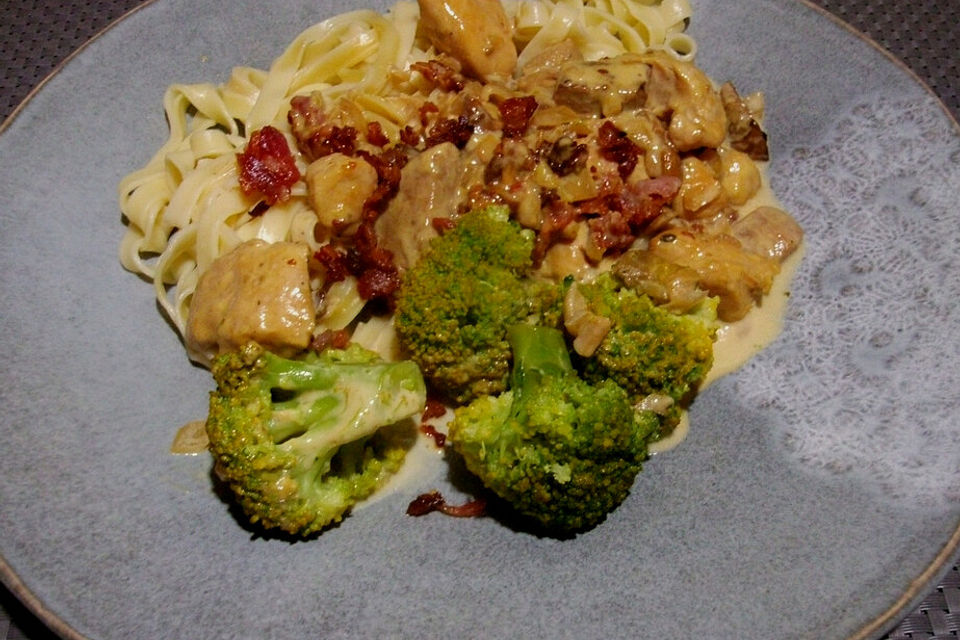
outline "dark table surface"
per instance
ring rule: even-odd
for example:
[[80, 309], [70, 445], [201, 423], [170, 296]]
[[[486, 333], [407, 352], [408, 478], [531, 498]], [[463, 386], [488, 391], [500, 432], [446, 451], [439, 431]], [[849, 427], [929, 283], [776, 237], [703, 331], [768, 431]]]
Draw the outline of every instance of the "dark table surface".
[[[55, 2], [50, 0], [0, 0], [0, 120], [5, 119], [65, 58], [108, 25], [139, 4], [140, 0], [76, 0]], [[910, 68], [942, 101], [954, 120], [960, 120], [960, 0], [813, 0], [816, 4], [867, 36]], [[886, 637], [890, 640], [925, 639], [943, 640], [960, 637], [960, 571], [955, 565], [915, 610], [909, 612]], [[0, 640], [50, 640], [56, 637], [0, 584]]]

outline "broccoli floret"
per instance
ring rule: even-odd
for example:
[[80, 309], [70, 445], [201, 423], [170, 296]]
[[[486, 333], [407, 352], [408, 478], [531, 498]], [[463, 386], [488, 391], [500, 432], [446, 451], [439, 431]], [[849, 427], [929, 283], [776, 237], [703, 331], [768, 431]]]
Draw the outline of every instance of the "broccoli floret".
[[717, 326], [715, 298], [707, 298], [691, 313], [679, 315], [657, 306], [647, 297], [626, 287], [612, 274], [604, 273], [591, 282], [577, 284], [577, 291], [586, 301], [590, 312], [612, 320], [611, 327], [594, 353], [587, 358], [577, 358], [577, 368], [587, 381], [613, 380], [626, 390], [635, 404], [653, 397], [667, 397], [669, 406], [665, 410], [661, 436], [667, 435], [679, 420], [683, 408], [711, 368], [713, 361], [713, 342]]
[[219, 356], [211, 366], [218, 388], [211, 393], [206, 428], [217, 474], [231, 489], [250, 521], [305, 537], [339, 521], [353, 505], [372, 494], [402, 463], [411, 440], [410, 431], [398, 424], [422, 410], [426, 399], [425, 385], [417, 366], [411, 362], [384, 362], [374, 353], [354, 345], [288, 360], [251, 343], [242, 349]]
[[527, 325], [510, 326], [508, 337], [514, 353], [510, 389], [497, 396], [484, 396], [456, 410], [449, 426], [449, 439], [454, 449], [463, 457], [467, 469], [518, 512], [537, 521], [549, 532], [570, 533], [592, 528], [625, 499], [647, 455], [647, 440], [660, 424], [655, 413], [635, 410], [624, 390], [610, 380], [591, 385], [576, 376], [562, 331], [553, 328]]
[[420, 367], [432, 388], [459, 405], [482, 395], [495, 394], [505, 389], [510, 370], [510, 349], [506, 337], [507, 326], [527, 322], [558, 326], [561, 317], [562, 290], [560, 285], [530, 277], [534, 234], [511, 221], [507, 207], [493, 206], [465, 213], [453, 228], [432, 241], [422, 259], [404, 274], [396, 299], [396, 329], [401, 346]]

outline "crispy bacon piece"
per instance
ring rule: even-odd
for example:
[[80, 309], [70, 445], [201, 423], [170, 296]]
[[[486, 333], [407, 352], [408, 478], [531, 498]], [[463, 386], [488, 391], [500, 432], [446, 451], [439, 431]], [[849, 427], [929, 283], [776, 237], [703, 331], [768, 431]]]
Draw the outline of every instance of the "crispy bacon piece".
[[560, 138], [554, 143], [546, 145], [539, 150], [544, 156], [548, 166], [557, 176], [562, 177], [580, 170], [585, 166], [589, 153], [587, 146], [577, 142], [565, 136]]
[[555, 193], [545, 198], [541, 208], [542, 216], [540, 229], [538, 230], [532, 255], [534, 265], [539, 266], [542, 262], [549, 248], [562, 237], [567, 226], [578, 219], [580, 213], [577, 208], [569, 203], [562, 201]]
[[444, 64], [438, 60], [434, 59], [429, 61], [412, 63], [410, 67], [412, 71], [419, 72], [425, 79], [436, 87], [447, 92], [458, 92], [462, 90], [464, 86], [464, 77], [456, 70]]
[[431, 118], [431, 114], [439, 114], [439, 107], [431, 101], [425, 101], [418, 110], [421, 126], [426, 127]]
[[663, 207], [675, 198], [680, 189], [681, 179], [673, 176], [662, 176], [627, 184], [620, 192], [592, 199], [578, 204], [581, 214], [587, 217], [593, 245], [602, 252], [620, 252], [629, 248], [644, 225], [660, 215]]
[[445, 405], [437, 399], [428, 397], [424, 410], [421, 415], [420, 431], [434, 440], [435, 445], [441, 449], [445, 446], [446, 440], [446, 435], [435, 428], [429, 421], [444, 416], [447, 410]]
[[529, 122], [538, 106], [536, 99], [532, 96], [526, 96], [505, 99], [499, 106], [500, 111], [503, 122], [503, 136], [510, 138], [520, 137], [526, 132]]
[[335, 282], [343, 279], [348, 275], [356, 276], [358, 293], [363, 300], [382, 300], [392, 305], [392, 298], [400, 284], [400, 277], [391, 252], [380, 246], [373, 229], [373, 221], [364, 221], [358, 228], [353, 238], [354, 242], [353, 246], [347, 249], [338, 248], [330, 244], [324, 245], [313, 256], [326, 268], [326, 282]]
[[285, 201], [290, 196], [290, 187], [300, 179], [300, 174], [286, 139], [280, 131], [269, 125], [252, 133], [244, 152], [237, 155], [240, 187], [246, 195], [260, 194], [269, 205]]
[[420, 133], [412, 127], [408, 125], [403, 128], [400, 132], [400, 138], [401, 142], [411, 147], [419, 146], [421, 139]]
[[326, 330], [313, 338], [309, 348], [318, 353], [328, 349], [345, 349], [350, 340], [350, 335], [348, 331], [344, 330]]
[[354, 250], [359, 261], [359, 268], [356, 274], [358, 278], [358, 292], [362, 299], [369, 300], [380, 299], [390, 301], [400, 284], [399, 273], [394, 261], [392, 252], [380, 246], [371, 220], [361, 224], [354, 238]]
[[341, 153], [352, 156], [356, 148], [359, 132], [352, 126], [340, 127], [328, 121], [319, 98], [311, 96], [295, 96], [291, 101], [291, 108], [286, 115], [298, 147], [308, 160], [312, 161], [333, 153]]
[[427, 424], [421, 424], [419, 428], [421, 432], [434, 440], [435, 446], [441, 449], [445, 446], [446, 440], [446, 435], [436, 429], [433, 425]]
[[413, 500], [407, 507], [407, 514], [413, 516], [422, 516], [437, 510], [447, 515], [455, 517], [476, 517], [483, 516], [486, 511], [486, 500], [480, 499], [469, 501], [461, 505], [449, 505], [439, 491], [434, 491], [422, 494]]
[[337, 250], [334, 246], [328, 243], [317, 250], [314, 254], [314, 258], [324, 267], [326, 272], [325, 279], [328, 282], [335, 282], [344, 280], [350, 274], [350, 270], [347, 259], [346, 254]]
[[357, 155], [365, 160], [376, 170], [378, 178], [378, 186], [364, 204], [365, 219], [373, 221], [383, 210], [389, 201], [397, 192], [401, 177], [401, 171], [408, 161], [407, 155], [399, 149], [393, 148], [378, 154], [373, 154], [363, 151], [358, 151]]
[[671, 176], [661, 176], [628, 184], [619, 194], [620, 208], [628, 218], [630, 224], [635, 227], [639, 227], [657, 217], [661, 212], [662, 208], [676, 197], [679, 191], [682, 181], [679, 177]]
[[598, 130], [597, 141], [601, 157], [617, 164], [620, 177], [624, 180], [633, 172], [641, 154], [641, 150], [639, 146], [632, 142], [626, 133], [618, 128], [607, 119]]
[[451, 118], [437, 121], [429, 131], [425, 140], [425, 146], [428, 148], [444, 142], [452, 142], [457, 148], [462, 149], [473, 134], [474, 128], [466, 116], [461, 116], [455, 119]]
[[389, 139], [384, 132], [381, 124], [378, 121], [368, 122], [367, 129], [367, 141], [371, 144], [382, 148], [389, 143]]

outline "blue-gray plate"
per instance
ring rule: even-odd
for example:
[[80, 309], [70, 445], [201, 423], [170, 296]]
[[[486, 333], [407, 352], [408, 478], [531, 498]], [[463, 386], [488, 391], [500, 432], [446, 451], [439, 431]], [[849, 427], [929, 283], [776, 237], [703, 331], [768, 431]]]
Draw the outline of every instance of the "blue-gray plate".
[[806, 256], [795, 278], [783, 334], [748, 365], [709, 388], [694, 403], [691, 434], [679, 448], [650, 460], [626, 503], [596, 529], [568, 541], [537, 537], [495, 519], [409, 518], [404, 507], [420, 490], [448, 487], [443, 470], [361, 510], [313, 541], [295, 543], [251, 534], [212, 489], [209, 456], [179, 457], [167, 453], [177, 426], [204, 415], [210, 375], [188, 363], [181, 344], [158, 311], [149, 285], [121, 269], [117, 257], [122, 228], [114, 191], [123, 174], [142, 165], [166, 137], [160, 98], [170, 82], [224, 81], [233, 65], [266, 66], [302, 28], [348, 6], [343, 1], [159, 0], [125, 18], [77, 55], [37, 93], [0, 134], [0, 407], [0, 575], [64, 636], [97, 638], [530, 638], [877, 638], [930, 589], [960, 544], [960, 281], [957, 258], [960, 253], [960, 131], [935, 98], [905, 69], [819, 12], [795, 0], [698, 0], [692, 30], [700, 45], [699, 63], [718, 81], [731, 80], [744, 92], [765, 91], [773, 159], [769, 167], [773, 188], [807, 231]]

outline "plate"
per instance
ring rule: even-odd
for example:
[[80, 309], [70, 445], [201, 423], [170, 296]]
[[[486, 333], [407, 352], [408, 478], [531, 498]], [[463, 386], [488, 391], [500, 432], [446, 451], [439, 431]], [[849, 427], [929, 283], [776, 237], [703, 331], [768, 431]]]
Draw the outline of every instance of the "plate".
[[540, 538], [490, 519], [408, 518], [404, 506], [420, 490], [449, 487], [442, 471], [360, 510], [338, 527], [307, 543], [252, 536], [211, 489], [210, 460], [167, 453], [176, 427], [204, 415], [209, 374], [188, 364], [181, 345], [158, 311], [149, 286], [119, 267], [116, 249], [122, 233], [114, 192], [119, 178], [145, 161], [166, 136], [160, 97], [172, 82], [224, 81], [233, 65], [266, 66], [300, 30], [346, 4], [282, 0], [264, 22], [261, 3], [161, 0], [133, 14], [85, 48], [31, 100], [0, 136], [0, 270], [1, 402], [6, 409], [0, 440], [0, 575], [63, 635], [93, 638], [470, 637], [694, 637], [877, 638], [927, 592], [960, 544], [960, 427], [953, 418], [960, 399], [960, 328], [956, 194], [960, 192], [960, 133], [936, 100], [897, 64], [815, 10], [793, 0], [699, 0], [692, 29], [700, 45], [699, 63], [716, 79], [766, 93], [773, 188], [807, 230], [807, 253], [794, 281], [784, 332], [770, 348], [698, 397], [687, 442], [649, 462], [626, 503], [596, 530], [566, 541]]

